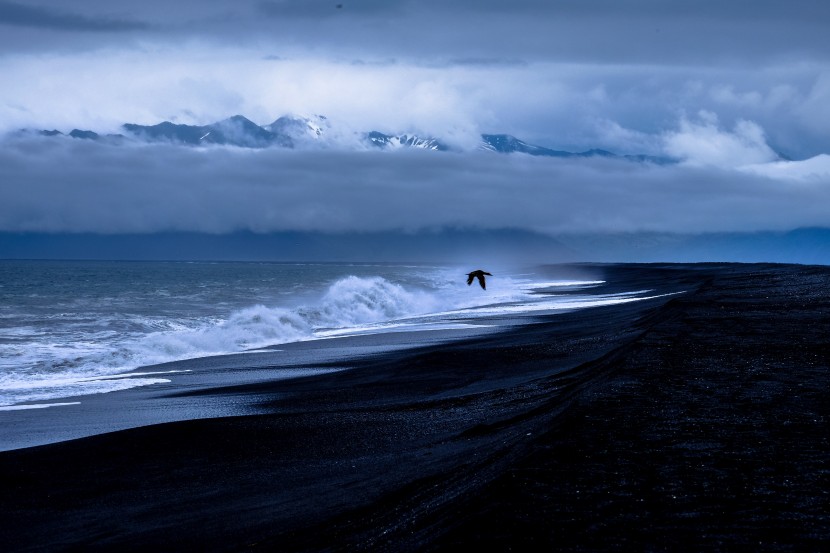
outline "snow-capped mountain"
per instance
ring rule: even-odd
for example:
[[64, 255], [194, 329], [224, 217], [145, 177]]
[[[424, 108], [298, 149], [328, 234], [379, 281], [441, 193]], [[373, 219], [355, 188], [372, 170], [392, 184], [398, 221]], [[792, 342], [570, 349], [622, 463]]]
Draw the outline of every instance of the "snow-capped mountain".
[[148, 126], [133, 124], [126, 124], [122, 127], [132, 138], [147, 142], [167, 142], [194, 145], [218, 144], [254, 148], [260, 148], [276, 145], [288, 147], [292, 146], [291, 141], [258, 125], [241, 115], [237, 115], [206, 126], [196, 126], [180, 124], [176, 124], [166, 121], [156, 125]]
[[330, 126], [328, 119], [324, 116], [318, 115], [307, 117], [285, 115], [280, 117], [264, 128], [276, 135], [288, 138], [295, 144], [300, 144], [311, 141], [319, 141], [323, 138]]
[[274, 146], [288, 148], [300, 147], [314, 141], [320, 141], [329, 125], [325, 116], [302, 117], [292, 116], [282, 116], [270, 124], [261, 126], [240, 115], [236, 115], [227, 119], [204, 126], [177, 124], [166, 121], [156, 125], [149, 126], [133, 124], [126, 124], [122, 127], [130, 137], [140, 141], [151, 142], [167, 142], [191, 145], [227, 145], [250, 148], [265, 148]]
[[381, 133], [377, 131], [372, 131], [366, 134], [366, 138], [372, 145], [381, 148], [388, 149], [406, 148], [408, 147], [439, 151], [446, 151], [450, 149], [437, 139], [430, 137], [420, 137], [413, 135], [404, 134], [395, 136]]
[[670, 159], [653, 156], [641, 155], [619, 155], [603, 149], [591, 149], [580, 152], [574, 152], [555, 150], [535, 145], [529, 144], [510, 135], [504, 134], [482, 134], [482, 149], [502, 153], [522, 153], [535, 156], [570, 158], [603, 157], [614, 158], [622, 158], [633, 161], [648, 162], [660, 164], [673, 163]]
[[562, 157], [571, 157], [577, 154], [569, 152], [554, 150], [539, 146], [529, 144], [510, 135], [504, 134], [483, 134], [481, 149], [503, 153], [510, 153], [517, 152], [537, 156]]
[[[220, 145], [259, 149], [272, 147], [304, 149], [309, 148], [349, 148], [358, 147], [387, 150], [397, 150], [410, 148], [438, 151], [448, 151], [453, 149], [438, 138], [408, 134], [387, 134], [375, 130], [362, 133], [341, 133], [334, 129], [329, 119], [322, 115], [307, 116], [285, 115], [266, 125], [261, 126], [241, 115], [235, 115], [226, 119], [206, 125], [194, 125], [178, 124], [167, 121], [154, 125], [123, 124], [123, 134], [100, 135], [90, 130], [74, 129], [66, 135], [56, 130], [35, 132], [43, 136], [66, 136], [73, 138], [120, 143], [126, 142], [165, 143], [195, 146]], [[620, 155], [601, 149], [592, 149], [581, 152], [562, 151], [530, 144], [508, 134], [482, 134], [479, 149], [506, 154], [519, 153], [534, 156], [566, 158], [605, 157], [662, 164], [674, 162], [669, 159], [643, 155]]]

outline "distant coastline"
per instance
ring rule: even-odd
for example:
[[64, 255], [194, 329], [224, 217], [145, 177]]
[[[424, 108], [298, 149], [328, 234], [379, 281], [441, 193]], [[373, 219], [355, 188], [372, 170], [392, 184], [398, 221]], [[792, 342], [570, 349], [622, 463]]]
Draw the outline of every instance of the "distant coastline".
[[804, 228], [788, 231], [683, 234], [677, 233], [591, 233], [547, 235], [518, 229], [482, 230], [449, 228], [417, 232], [281, 232], [259, 233], [247, 231], [222, 234], [191, 232], [166, 232], [130, 234], [19, 232], [0, 232], [0, 259], [148, 260], [287, 261], [343, 262], [347, 261], [434, 262], [477, 263], [479, 259], [489, 258], [522, 263], [617, 262], [672, 262], [683, 263], [706, 262], [766, 262], [808, 264], [830, 264], [830, 228]]

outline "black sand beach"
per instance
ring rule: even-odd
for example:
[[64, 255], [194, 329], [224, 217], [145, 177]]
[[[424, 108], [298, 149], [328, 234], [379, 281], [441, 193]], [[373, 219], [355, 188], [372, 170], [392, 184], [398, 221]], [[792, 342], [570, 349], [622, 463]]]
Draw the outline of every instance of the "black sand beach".
[[561, 313], [503, 332], [363, 357], [330, 360], [327, 365], [350, 370], [294, 380], [205, 386], [168, 399], [186, 402], [256, 399], [256, 413], [159, 424], [0, 453], [0, 542], [4, 551], [448, 551], [476, 545], [499, 551], [660, 551], [664, 550], [819, 551], [830, 543], [830, 406], [830, 267], [704, 264], [700, 265], [609, 265], [596, 267], [612, 289], [684, 293], [639, 302]]

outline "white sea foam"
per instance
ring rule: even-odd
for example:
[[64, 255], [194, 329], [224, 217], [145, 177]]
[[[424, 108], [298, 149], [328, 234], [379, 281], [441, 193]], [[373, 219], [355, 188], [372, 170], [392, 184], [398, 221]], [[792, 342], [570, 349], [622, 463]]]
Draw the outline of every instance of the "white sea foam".
[[571, 288], [583, 288], [597, 286], [605, 283], [605, 281], [599, 280], [590, 281], [578, 280], [558, 280], [560, 281], [538, 282], [532, 282], [524, 284], [524, 288], [531, 290], [562, 287]]
[[13, 405], [9, 406], [0, 406], [0, 411], [13, 411], [18, 410], [41, 409], [64, 406], [78, 405], [82, 402], [60, 402], [56, 403], [36, 404]]
[[639, 292], [579, 297], [570, 296], [566, 297], [551, 297], [544, 300], [531, 303], [509, 304], [462, 309], [440, 313], [449, 317], [453, 315], [498, 316], [514, 315], [524, 313], [536, 313], [550, 311], [572, 310], [621, 304], [658, 298], [676, 294], [641, 295], [646, 292]]
[[92, 379], [74, 378], [68, 374], [62, 377], [50, 378], [44, 378], [28, 382], [24, 386], [22, 382], [13, 383], [8, 389], [5, 382], [0, 389], [0, 407], [5, 407], [24, 402], [49, 400], [59, 398], [114, 392], [142, 386], [147, 386], [156, 384], [169, 383], [170, 379], [152, 378], [136, 378]]
[[381, 277], [361, 278], [350, 276], [336, 282], [329, 288], [317, 307], [304, 308], [299, 311], [310, 324], [319, 327], [337, 328], [389, 320], [409, 315], [425, 313], [435, 309], [437, 301], [435, 296], [425, 292], [408, 291], [398, 284], [391, 283]]
[[414, 317], [417, 321], [411, 322], [377, 323], [340, 329], [324, 330], [318, 331], [314, 334], [319, 338], [329, 338], [353, 336], [391, 332], [407, 332], [433, 330], [454, 330], [477, 329], [493, 326], [485, 324], [477, 324], [457, 322], [441, 322], [428, 315], [421, 317]]

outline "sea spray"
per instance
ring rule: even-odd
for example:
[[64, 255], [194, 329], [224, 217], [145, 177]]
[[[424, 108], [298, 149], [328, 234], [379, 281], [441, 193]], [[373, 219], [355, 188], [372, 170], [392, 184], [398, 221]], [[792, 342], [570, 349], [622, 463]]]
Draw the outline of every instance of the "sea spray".
[[312, 328], [299, 314], [283, 308], [270, 308], [260, 304], [231, 313], [228, 318], [197, 327], [174, 331], [162, 331], [149, 334], [138, 345], [138, 351], [145, 362], [157, 363], [191, 357], [237, 352], [242, 350], [304, 339], [312, 336]]
[[381, 277], [361, 278], [350, 276], [336, 282], [330, 286], [317, 307], [301, 309], [300, 313], [313, 325], [317, 327], [338, 328], [347, 326], [391, 320], [397, 318], [426, 313], [434, 309], [438, 300], [426, 292], [410, 292], [397, 284], [391, 283]]

